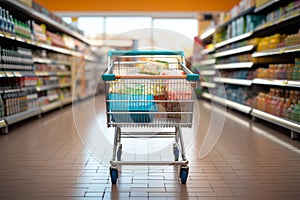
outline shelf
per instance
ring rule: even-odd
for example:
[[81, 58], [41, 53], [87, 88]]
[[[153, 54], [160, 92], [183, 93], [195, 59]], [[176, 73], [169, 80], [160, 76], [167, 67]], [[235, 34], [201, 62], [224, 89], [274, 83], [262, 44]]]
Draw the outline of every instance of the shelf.
[[238, 79], [231, 78], [227, 78], [215, 77], [214, 80], [215, 82], [224, 83], [238, 85], [247, 86], [251, 86], [252, 84], [252, 80]]
[[71, 87], [71, 83], [66, 83], [68, 84], [62, 84], [58, 86], [61, 88]]
[[1, 33], [0, 32], [0, 37], [1, 37], [17, 41], [23, 43], [31, 45], [45, 49], [53, 51], [60, 53], [74, 56], [81, 57], [83, 56], [82, 53], [67, 49], [59, 47], [57, 47], [45, 44], [38, 42], [33, 41], [28, 39], [25, 39], [20, 37], [14, 36], [9, 35], [11, 34]]
[[56, 89], [60, 87], [58, 84], [54, 84], [56, 85], [41, 86], [37, 86], [36, 89], [38, 92], [47, 90]]
[[32, 71], [28, 71], [18, 72], [20, 71], [13, 72], [15, 71], [5, 72], [1, 71], [0, 73], [0, 77], [20, 77], [31, 76], [35, 76], [35, 75]]
[[294, 46], [286, 47], [273, 49], [265, 51], [258, 51], [253, 53], [252, 56], [253, 57], [259, 57], [274, 56], [278, 55], [283, 54], [293, 53], [300, 52], [300, 45], [296, 45]]
[[212, 96], [208, 93], [204, 92], [202, 93], [202, 97], [206, 99], [211, 100]]
[[252, 37], [253, 32], [249, 32], [249, 33], [242, 34], [242, 35], [231, 38], [227, 40], [225, 40], [216, 44], [215, 43], [215, 48], [219, 48], [226, 45], [242, 40], [250, 37], [251, 35]]
[[19, 113], [9, 116], [4, 117], [4, 118], [6, 121], [8, 125], [10, 125], [18, 122], [31, 117], [36, 116], [40, 114], [41, 114], [41, 112], [40, 108], [36, 108], [23, 112]]
[[88, 55], [89, 56], [85, 56], [85, 60], [91, 62], [96, 62], [97, 61], [96, 57], [95, 57]]
[[211, 28], [209, 29], [203, 33], [200, 37], [201, 40], [204, 41], [212, 37], [216, 30], [216, 28]]
[[50, 72], [36, 71], [35, 74], [37, 76], [55, 76], [58, 74], [55, 72]]
[[202, 55], [206, 55], [214, 52], [215, 50], [215, 48], [211, 49], [206, 49], [202, 50], [200, 54]]
[[250, 68], [254, 66], [254, 63], [252, 62], [238, 62], [236, 63], [220, 64], [216, 64], [215, 67], [217, 69], [230, 69], [245, 68]]
[[251, 114], [250, 113], [252, 109], [251, 107], [238, 103], [222, 98], [217, 96], [211, 95], [211, 100], [217, 103], [234, 109], [247, 114]]
[[291, 87], [295, 87], [300, 88], [300, 81], [286, 80], [281, 80], [265, 79], [259, 79], [257, 78], [253, 80], [253, 83], [256, 84], [268, 85], [275, 86], [280, 86]]
[[199, 62], [199, 65], [204, 66], [210, 65], [214, 65], [216, 61], [215, 59], [210, 59], [208, 60], [204, 60]]
[[71, 62], [63, 61], [57, 61], [46, 58], [44, 58], [34, 57], [33, 60], [35, 63], [51, 64], [57, 65], [61, 64], [59, 65], [72, 65]]
[[223, 57], [231, 55], [243, 53], [253, 50], [256, 47], [253, 45], [248, 45], [246, 46], [245, 46], [237, 48], [224, 51], [216, 53], [214, 55], [215, 58]]
[[228, 25], [235, 20], [241, 17], [251, 13], [254, 11], [255, 7], [253, 7], [255, 6], [251, 7], [245, 10], [236, 16], [229, 20], [221, 24], [216, 28], [219, 29], [220, 29]]
[[216, 86], [216, 84], [214, 83], [206, 82], [202, 82], [201, 81], [200, 86], [208, 88], [215, 88]]
[[203, 76], [213, 76], [217, 73], [216, 72], [215, 70], [204, 70], [200, 71], [200, 74]]
[[56, 109], [60, 107], [62, 107], [62, 103], [60, 101], [56, 101], [47, 105], [41, 106], [42, 113], [43, 113]]
[[72, 97], [68, 97], [68, 98], [61, 100], [62, 104], [65, 105], [72, 103]]
[[49, 25], [54, 27], [62, 32], [72, 36], [85, 43], [90, 45], [90, 41], [84, 36], [80, 34], [57, 22], [43, 14], [27, 6], [26, 6], [19, 2], [14, 0], [6, 0], [5, 2], [13, 7], [18, 10], [29, 16], [33, 17], [33, 18], [38, 20], [44, 23], [48, 26]]
[[256, 33], [263, 30], [273, 27], [277, 26], [277, 29], [279, 24], [284, 23], [290, 21], [290, 20], [295, 20], [295, 21], [296, 25], [298, 22], [299, 21], [294, 19], [296, 19], [300, 17], [300, 9], [299, 9], [295, 11], [291, 13], [290, 13], [286, 16], [282, 16], [280, 19], [273, 22], [268, 22], [256, 28], [254, 31]]
[[0, 128], [3, 128], [7, 126], [7, 125], [4, 119], [0, 118]]
[[253, 109], [251, 113], [252, 116], [259, 118], [264, 120], [286, 128], [297, 132], [300, 132], [300, 124], [299, 124], [296, 122], [291, 121], [286, 119], [281, 118], [270, 114], [256, 109]]
[[58, 72], [56, 73], [58, 77], [59, 76], [71, 76], [71, 72], [67, 71], [65, 72]]

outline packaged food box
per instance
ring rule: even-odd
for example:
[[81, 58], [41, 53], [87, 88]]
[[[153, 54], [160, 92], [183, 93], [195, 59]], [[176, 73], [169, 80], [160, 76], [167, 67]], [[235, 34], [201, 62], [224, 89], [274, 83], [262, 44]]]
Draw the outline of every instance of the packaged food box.
[[[109, 100], [115, 100], [117, 101], [110, 102], [109, 105], [109, 110], [112, 112], [123, 112], [125, 113], [112, 114], [112, 121], [119, 123], [151, 123], [156, 114], [157, 110], [157, 106], [155, 102], [153, 102], [155, 96], [151, 95], [136, 95], [116, 94], [112, 93], [110, 94], [109, 95]], [[136, 113], [131, 113], [134, 112], [151, 112], [149, 113], [144, 113], [140, 114]]]

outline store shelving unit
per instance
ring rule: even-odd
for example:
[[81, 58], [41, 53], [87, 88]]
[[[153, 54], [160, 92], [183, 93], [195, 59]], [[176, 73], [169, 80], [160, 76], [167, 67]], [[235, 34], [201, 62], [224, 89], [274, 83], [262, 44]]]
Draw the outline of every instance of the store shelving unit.
[[[57, 21], [56, 21], [45, 15], [14, 0], [7, 0], [2, 2], [1, 7], [9, 11], [15, 18], [26, 20], [34, 20], [36, 24], [45, 24], [47, 29], [52, 32], [64, 34], [78, 41], [76, 45], [80, 44], [78, 50], [70, 49], [72, 48], [54, 46], [50, 44], [37, 41], [32, 36], [31, 39], [0, 31], [0, 38], [1, 42], [0, 46], [5, 45], [9, 48], [15, 49], [18, 47], [29, 49], [33, 52], [43, 51], [43, 56], [39, 56], [33, 55], [32, 59], [34, 66], [39, 65], [43, 65], [49, 68], [46, 70], [19, 71], [6, 69], [6, 72], [0, 72], [0, 78], [29, 77], [43, 78], [44, 77], [57, 77], [58, 80], [61, 80], [60, 84], [45, 84], [33, 87], [31, 89], [38, 97], [34, 100], [41, 101], [39, 105], [33, 108], [29, 107], [26, 111], [20, 112], [13, 114], [5, 114], [8, 115], [0, 119], [0, 128], [5, 129], [5, 133], [9, 132], [7, 126], [34, 116], [41, 116], [41, 114], [61, 107], [68, 104], [72, 103], [72, 100], [77, 101], [77, 98], [72, 99], [72, 93], [74, 87], [86, 87], [86, 82], [78, 82], [75, 86], [75, 69], [79, 64], [84, 70], [89, 62], [88, 68], [97, 68], [99, 62], [98, 55], [94, 55], [91, 49], [91, 43], [86, 37], [79, 32], [73, 30]], [[56, 58], [52, 58], [47, 54], [55, 54], [60, 55]], [[83, 72], [82, 79], [88, 79]], [[81, 96], [85, 98], [92, 95], [90, 94]], [[49, 69], [53, 66], [57, 66], [55, 70]], [[11, 91], [5, 90], [5, 92], [19, 92], [13, 90]], [[71, 59], [60, 59], [66, 56]], [[59, 70], [64, 66], [67, 70]], [[51, 94], [55, 91], [55, 97]], [[48, 103], [43, 101], [49, 99]], [[45, 57], [45, 51], [47, 55]]]
[[[261, 25], [257, 27], [252, 31], [215, 43], [213, 43], [214, 47], [213, 56], [211, 60], [205, 60], [201, 62], [202, 66], [208, 68], [206, 65], [217, 70], [220, 70], [220, 74], [224, 71], [236, 72], [240, 70], [254, 70], [258, 67], [266, 67], [269, 61], [274, 63], [277, 62], [279, 56], [283, 56], [285, 63], [299, 57], [300, 45], [290, 46], [267, 50], [261, 51], [256, 51], [256, 46], [252, 45], [246, 45], [241, 47], [235, 44], [252, 38], [269, 36], [277, 32], [292, 34], [291, 27], [295, 31], [299, 25], [300, 13], [300, 9], [299, 9], [286, 14], [275, 20]], [[217, 76], [219, 73], [215, 73], [209, 84], [216, 83], [216, 91], [221, 84], [229, 85], [235, 87], [248, 87], [254, 96], [258, 92], [260, 87], [269, 88], [273, 87], [278, 88], [295, 90], [299, 90], [300, 86], [300, 81], [296, 80], [279, 80], [255, 78], [249, 80], [234, 78], [229, 77], [231, 76], [221, 77]], [[213, 95], [205, 91], [200, 95], [204, 98], [217, 103], [240, 111], [249, 114], [254, 118], [258, 118], [281, 126], [291, 130], [291, 138], [295, 138], [300, 131], [300, 123], [286, 119], [255, 109], [250, 106], [247, 106]], [[232, 19], [216, 27], [215, 32], [220, 32], [220, 30], [225, 30], [230, 23], [239, 18], [248, 14], [257, 15], [266, 15], [274, 10], [291, 2], [294, 0], [274, 0], [259, 7], [251, 8]], [[233, 62], [236, 58], [226, 59], [243, 53], [251, 54], [252, 59], [248, 61], [246, 60]], [[204, 76], [209, 76], [212, 72], [210, 71], [206, 73], [203, 69]], [[202, 55], [206, 55], [209, 51], [203, 51]], [[218, 34], [213, 33], [209, 33], [214, 37]], [[214, 64], [210, 61], [214, 59]], [[210, 40], [217, 41], [214, 38]], [[272, 57], [277, 58], [272, 60]]]

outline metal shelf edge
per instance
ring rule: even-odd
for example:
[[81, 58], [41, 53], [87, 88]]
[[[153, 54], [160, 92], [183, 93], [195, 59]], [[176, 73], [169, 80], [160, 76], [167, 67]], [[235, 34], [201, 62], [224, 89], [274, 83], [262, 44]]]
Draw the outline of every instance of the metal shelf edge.
[[250, 113], [252, 109], [251, 107], [235, 102], [229, 100], [216, 96], [213, 95], [212, 97], [212, 101], [216, 101], [215, 102], [234, 109], [247, 114], [251, 114]]
[[228, 78], [215, 77], [214, 80], [216, 82], [226, 83], [230, 84], [239, 85], [247, 86], [251, 86], [253, 81], [251, 80], [240, 79]]
[[41, 91], [49, 90], [58, 88], [61, 86], [57, 85], [53, 85], [49, 86], [42, 86], [38, 87], [40, 86], [36, 87], [36, 89], [38, 92]]
[[214, 59], [210, 59], [208, 60], [204, 60], [199, 62], [199, 64], [204, 66], [207, 65], [211, 65], [215, 64], [216, 60]]
[[284, 119], [273, 115], [259, 110], [257, 109], [253, 109], [251, 113], [252, 116], [262, 119], [275, 124], [279, 125], [288, 129], [294, 130], [295, 131], [300, 132], [300, 124], [298, 124], [294, 122], [287, 120]]
[[214, 83], [206, 82], [202, 82], [201, 81], [200, 86], [210, 88], [215, 88], [216, 86], [216, 84]]
[[200, 37], [201, 40], [205, 40], [212, 36], [213, 36], [214, 32], [215, 34], [216, 28], [214, 28], [216, 27], [212, 28], [204, 32]]
[[212, 97], [209, 93], [203, 92], [202, 95], [203, 98], [211, 100]]
[[219, 48], [228, 44], [232, 43], [245, 39], [249, 37], [254, 33], [252, 32], [247, 32], [249, 33], [245, 33], [241, 35], [231, 38], [221, 42], [215, 44], [215, 48]]
[[204, 70], [200, 71], [200, 74], [204, 76], [214, 76], [216, 73], [216, 71], [212, 70]]
[[245, 46], [236, 48], [220, 52], [214, 54], [215, 59], [216, 58], [228, 56], [236, 54], [243, 53], [253, 50], [255, 46], [253, 45], [247, 45]]
[[4, 118], [6, 121], [8, 125], [10, 125], [26, 119], [37, 115], [41, 114], [41, 112], [40, 108], [35, 108], [21, 113], [17, 113], [17, 114], [5, 117]]
[[71, 97], [61, 100], [62, 104], [65, 105], [72, 103], [72, 97]]
[[241, 63], [236, 63], [220, 64], [216, 64], [215, 67], [217, 69], [228, 69], [243, 68], [250, 68], [255, 64], [252, 62], [239, 62]]
[[53, 110], [62, 106], [61, 102], [60, 101], [56, 101], [56, 102], [51, 103], [47, 105], [41, 106], [41, 109], [42, 113], [43, 113]]

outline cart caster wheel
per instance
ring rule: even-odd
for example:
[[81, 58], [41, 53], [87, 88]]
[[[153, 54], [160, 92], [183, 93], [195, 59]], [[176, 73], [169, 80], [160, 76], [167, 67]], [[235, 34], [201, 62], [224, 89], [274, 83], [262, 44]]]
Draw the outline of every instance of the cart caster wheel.
[[175, 161], [178, 161], [179, 157], [179, 150], [176, 144], [173, 144], [173, 152], [175, 159]]
[[120, 161], [121, 160], [122, 152], [122, 145], [121, 143], [117, 151], [117, 160]]
[[118, 170], [115, 168], [110, 167], [110, 172], [111, 180], [112, 184], [116, 184], [118, 177]]
[[181, 182], [182, 184], [186, 184], [188, 176], [189, 169], [188, 166], [184, 166], [183, 168], [181, 165], [180, 170], [180, 176]]

